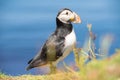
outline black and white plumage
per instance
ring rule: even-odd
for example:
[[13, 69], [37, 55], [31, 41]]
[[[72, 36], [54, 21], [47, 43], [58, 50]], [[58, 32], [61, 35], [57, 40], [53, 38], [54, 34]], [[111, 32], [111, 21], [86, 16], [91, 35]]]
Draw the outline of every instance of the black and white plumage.
[[80, 17], [74, 12], [69, 9], [65, 8], [61, 10], [60, 10], [56, 18], [56, 24], [57, 26], [55, 32], [50, 36], [41, 49], [41, 51], [32, 59], [28, 62], [29, 66], [28, 65], [27, 70], [31, 69], [32, 68], [38, 67], [49, 63], [50, 62], [52, 62], [56, 64], [61, 60], [65, 58], [73, 49], [74, 45], [75, 47], [76, 41], [76, 36], [72, 25], [71, 22], [76, 23], [81, 23]]

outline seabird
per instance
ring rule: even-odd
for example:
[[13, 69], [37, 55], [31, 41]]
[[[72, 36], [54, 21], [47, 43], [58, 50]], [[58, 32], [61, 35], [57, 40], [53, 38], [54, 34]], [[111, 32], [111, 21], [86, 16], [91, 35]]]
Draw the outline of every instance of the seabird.
[[73, 51], [73, 49], [76, 45], [76, 37], [73, 26], [72, 27], [72, 23], [81, 23], [81, 20], [79, 16], [74, 12], [67, 8], [63, 8], [65, 9], [60, 10], [57, 15], [56, 20], [56, 29], [51, 36], [50, 35], [47, 41], [46, 39], [46, 41], [38, 54], [32, 59], [27, 63], [29, 64], [28, 67], [26, 69], [28, 70], [33, 68], [45, 65], [49, 63], [50, 62], [57, 64], [58, 62], [62, 60], [72, 51]]

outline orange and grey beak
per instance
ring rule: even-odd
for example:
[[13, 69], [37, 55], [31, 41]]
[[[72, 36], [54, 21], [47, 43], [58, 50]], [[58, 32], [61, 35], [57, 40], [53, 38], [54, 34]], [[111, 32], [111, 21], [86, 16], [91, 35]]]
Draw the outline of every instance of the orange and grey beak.
[[70, 18], [70, 21], [74, 23], [81, 23], [81, 20], [79, 16], [74, 12], [73, 13], [74, 16]]

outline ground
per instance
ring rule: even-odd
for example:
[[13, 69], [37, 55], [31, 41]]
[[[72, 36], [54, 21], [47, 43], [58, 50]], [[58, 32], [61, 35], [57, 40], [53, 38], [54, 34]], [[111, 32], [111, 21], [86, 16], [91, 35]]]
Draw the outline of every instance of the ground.
[[117, 50], [115, 54], [113, 56], [106, 58], [102, 60], [93, 60], [87, 64], [83, 66], [82, 65], [82, 70], [78, 71], [73, 71], [75, 70], [68, 68], [71, 69], [67, 72], [57, 72], [56, 74], [42, 75], [29, 75], [25, 74], [27, 75], [15, 76], [9, 76], [2, 73], [0, 75], [0, 80], [120, 80], [120, 50]]

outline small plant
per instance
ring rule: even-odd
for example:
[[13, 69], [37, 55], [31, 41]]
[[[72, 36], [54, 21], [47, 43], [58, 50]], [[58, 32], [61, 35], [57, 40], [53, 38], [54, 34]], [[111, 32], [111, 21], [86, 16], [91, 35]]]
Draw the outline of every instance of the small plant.
[[92, 31], [92, 24], [87, 24], [88, 32], [89, 32], [89, 36], [88, 40], [85, 44], [85, 47], [81, 48], [74, 48], [73, 51], [75, 56], [75, 60], [76, 64], [80, 70], [81, 71], [85, 69], [85, 65], [84, 67], [85, 63], [86, 63], [92, 60], [97, 60], [97, 58], [101, 58], [101, 59], [107, 56], [108, 50], [112, 42], [112, 36], [110, 35], [105, 35], [102, 39], [104, 40], [100, 43], [102, 44], [100, 48], [101, 49], [96, 49], [95, 43], [96, 37], [96, 36]]

